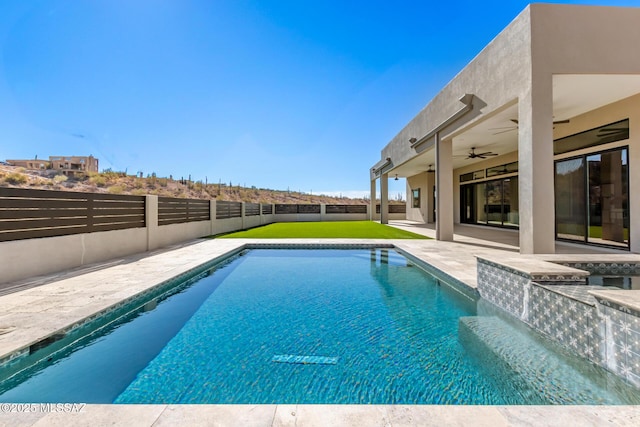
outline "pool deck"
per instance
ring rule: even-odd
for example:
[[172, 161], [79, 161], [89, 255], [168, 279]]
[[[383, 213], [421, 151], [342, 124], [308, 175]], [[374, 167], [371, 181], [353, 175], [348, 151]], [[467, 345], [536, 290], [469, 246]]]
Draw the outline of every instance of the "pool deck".
[[[17, 356], [39, 341], [59, 331], [68, 330], [93, 315], [111, 308], [149, 288], [188, 271], [214, 258], [221, 257], [250, 243], [280, 243], [315, 244], [339, 243], [366, 244], [393, 244], [400, 249], [430, 264], [472, 288], [476, 287], [476, 256], [509, 259], [535, 270], [550, 257], [521, 257], [517, 252], [517, 233], [507, 230], [493, 230], [459, 227], [453, 242], [429, 240], [302, 239], [255, 240], [235, 239], [199, 240], [170, 248], [64, 272], [0, 286], [0, 329], [0, 358], [5, 359]], [[640, 425], [640, 406], [485, 406], [385, 405], [85, 405], [80, 411], [49, 410], [35, 406], [28, 412], [6, 412], [5, 405], [0, 408], [0, 425], [40, 426], [61, 425], [137, 425], [146, 426], [179, 425], [244, 425], [287, 426], [343, 425], [347, 426], [456, 425], [500, 426], [505, 425], [631, 425]], [[406, 221], [394, 221], [391, 225], [429, 236], [435, 235], [431, 228]], [[598, 256], [636, 259], [640, 256], [586, 248]], [[563, 254], [585, 252], [585, 248], [559, 244], [557, 252]]]

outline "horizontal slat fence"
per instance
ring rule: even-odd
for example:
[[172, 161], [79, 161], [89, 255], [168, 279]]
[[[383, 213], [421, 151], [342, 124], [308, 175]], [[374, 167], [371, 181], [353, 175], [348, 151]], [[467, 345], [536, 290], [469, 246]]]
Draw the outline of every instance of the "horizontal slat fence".
[[242, 202], [220, 201], [216, 201], [216, 219], [220, 219], [235, 218], [242, 216]]
[[260, 204], [258, 203], [252, 203], [246, 202], [245, 205], [245, 216], [256, 216], [260, 215]]
[[15, 188], [0, 188], [0, 241], [5, 241], [56, 236], [133, 228], [145, 227], [145, 196], [137, 196], [38, 190]]
[[406, 205], [404, 204], [391, 204], [393, 205], [389, 205], [389, 213], [391, 214], [395, 213], [398, 214], [402, 214], [406, 213]]
[[[404, 204], [389, 204], [388, 207], [388, 213], [392, 214], [393, 213], [402, 214], [406, 213], [406, 205]], [[380, 214], [380, 204], [376, 204], [376, 213]]]
[[[146, 196], [102, 194], [0, 187], [0, 241], [16, 240], [145, 227]], [[158, 197], [157, 219], [160, 226], [172, 224], [211, 220], [211, 202], [207, 200]], [[263, 204], [246, 202], [244, 206], [244, 216], [253, 216], [277, 214], [321, 214], [321, 204]], [[242, 202], [216, 201], [216, 219], [239, 218], [243, 215]], [[368, 205], [327, 204], [325, 208], [325, 214], [367, 214]], [[407, 207], [403, 204], [390, 204], [388, 213], [405, 213]], [[376, 212], [380, 213], [380, 205], [376, 206]]]
[[210, 220], [210, 202], [207, 200], [158, 197], [158, 225], [165, 225], [190, 222], [199, 221], [206, 221]]
[[326, 205], [325, 210], [326, 214], [367, 214], [367, 205]]
[[275, 204], [275, 214], [320, 214], [321, 210], [321, 206], [318, 204]]

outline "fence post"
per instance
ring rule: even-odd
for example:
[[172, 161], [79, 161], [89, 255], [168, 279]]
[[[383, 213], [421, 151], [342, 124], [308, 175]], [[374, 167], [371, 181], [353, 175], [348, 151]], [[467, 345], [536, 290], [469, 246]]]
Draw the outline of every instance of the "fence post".
[[157, 242], [159, 229], [158, 222], [158, 195], [146, 195], [145, 200], [145, 223], [147, 231], [147, 251], [149, 251], [157, 248], [158, 243]]
[[245, 228], [245, 217], [246, 209], [245, 202], [241, 202], [241, 230], [244, 230]]
[[259, 211], [260, 225], [263, 225], [264, 223], [264, 217], [262, 209], [262, 203], [259, 203]]
[[215, 225], [217, 213], [217, 208], [216, 199], [212, 199], [208, 202], [210, 202], [210, 235], [214, 235], [215, 233]]
[[321, 203], [320, 206], [320, 221], [325, 221], [326, 219], [326, 205], [325, 203]]

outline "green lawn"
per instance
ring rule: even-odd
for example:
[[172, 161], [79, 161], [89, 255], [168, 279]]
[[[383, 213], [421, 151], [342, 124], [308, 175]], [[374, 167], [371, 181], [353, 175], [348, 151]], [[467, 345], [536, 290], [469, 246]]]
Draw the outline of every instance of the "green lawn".
[[310, 222], [276, 223], [263, 226], [243, 231], [226, 234], [218, 237], [221, 238], [359, 238], [382, 239], [427, 239], [427, 237], [370, 221], [338, 221], [336, 222]]

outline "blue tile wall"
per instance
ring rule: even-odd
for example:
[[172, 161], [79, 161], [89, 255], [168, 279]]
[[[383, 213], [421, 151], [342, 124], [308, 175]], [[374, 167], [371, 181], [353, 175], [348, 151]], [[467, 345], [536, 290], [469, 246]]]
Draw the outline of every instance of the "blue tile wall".
[[[640, 313], [609, 301], [595, 298], [587, 292], [593, 288], [588, 286], [578, 277], [563, 277], [564, 285], [555, 285], [535, 283], [535, 279], [505, 266], [478, 258], [478, 291], [482, 297], [523, 321], [575, 353], [605, 368], [640, 388]], [[590, 271], [607, 273], [635, 271], [637, 265], [608, 263], [596, 264], [580, 264], [576, 263], [569, 266], [584, 269], [588, 266]], [[544, 278], [552, 281], [558, 277], [550, 278], [544, 274]]]
[[484, 260], [478, 259], [478, 289], [482, 297], [515, 316], [522, 319], [525, 314], [524, 300], [525, 298], [525, 289], [529, 287], [530, 279], [524, 275], [514, 271], [509, 271], [496, 264]]

